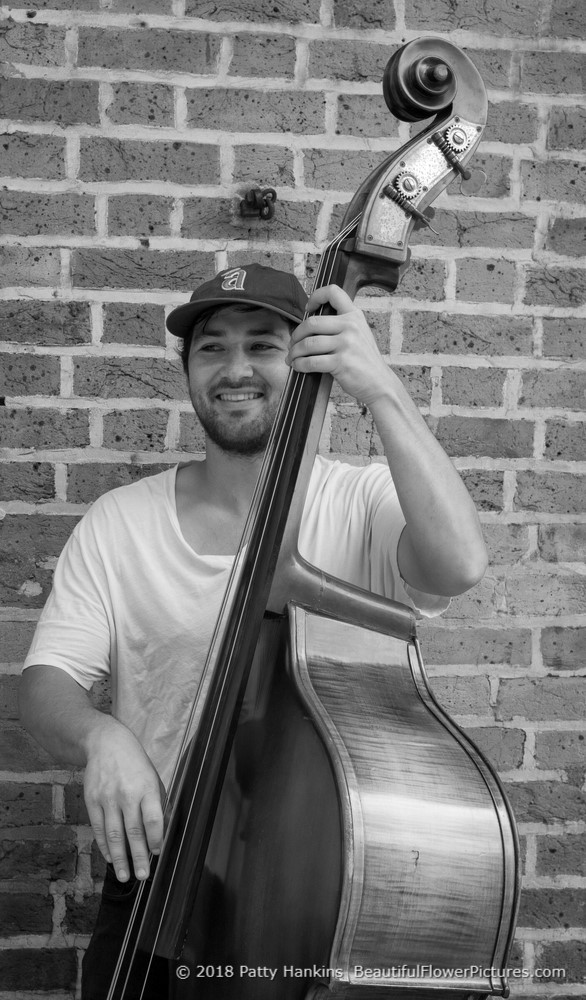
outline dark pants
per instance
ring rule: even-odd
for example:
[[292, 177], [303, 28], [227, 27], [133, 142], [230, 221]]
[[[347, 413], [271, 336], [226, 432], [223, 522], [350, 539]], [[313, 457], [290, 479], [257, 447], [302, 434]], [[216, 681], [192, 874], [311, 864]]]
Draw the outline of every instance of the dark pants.
[[[94, 932], [83, 960], [82, 971], [82, 1000], [106, 1000], [110, 987], [138, 889], [139, 882], [133, 877], [124, 884], [117, 880], [112, 866], [108, 864], [101, 901]], [[124, 996], [125, 1000], [166, 1000], [168, 993], [169, 963], [165, 960], [155, 956], [151, 962], [146, 989], [142, 993], [144, 975], [134, 975]]]

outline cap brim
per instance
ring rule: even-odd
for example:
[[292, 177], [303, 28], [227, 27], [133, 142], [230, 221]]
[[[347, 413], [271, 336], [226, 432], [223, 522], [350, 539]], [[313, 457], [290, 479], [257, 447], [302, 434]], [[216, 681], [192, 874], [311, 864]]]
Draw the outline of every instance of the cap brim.
[[241, 303], [275, 312], [280, 315], [298, 324], [302, 321], [303, 317], [269, 304], [265, 301], [259, 301], [246, 297], [231, 297], [229, 302], [225, 297], [212, 297], [187, 303], [174, 309], [167, 318], [166, 323], [167, 329], [175, 336], [184, 338], [191, 333], [199, 315], [215, 305], [222, 306], [229, 306], [233, 303]]

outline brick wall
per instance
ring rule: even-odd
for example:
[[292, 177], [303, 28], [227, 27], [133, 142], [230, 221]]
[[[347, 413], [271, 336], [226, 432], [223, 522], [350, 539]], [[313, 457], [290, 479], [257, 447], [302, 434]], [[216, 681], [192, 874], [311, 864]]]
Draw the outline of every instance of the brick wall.
[[[358, 183], [383, 156], [406, 141], [409, 128], [388, 117], [379, 81], [388, 55], [405, 40], [432, 32], [459, 43], [479, 66], [489, 90], [490, 120], [477, 162], [488, 178], [478, 193], [466, 196], [456, 183], [435, 203], [439, 236], [415, 233], [412, 265], [394, 297], [363, 297], [382, 349], [405, 378], [439, 438], [460, 469], [482, 514], [492, 567], [479, 587], [455, 601], [441, 621], [421, 627], [425, 656], [438, 698], [495, 761], [508, 787], [520, 826], [525, 888], [513, 964], [528, 973], [513, 982], [515, 997], [582, 997], [586, 972], [586, 830], [584, 803], [585, 546], [584, 481], [586, 471], [583, 198], [586, 185], [583, 22], [579, 0], [425, 0], [310, 0], [198, 3], [193, 0], [22, 0], [2, 9], [0, 52], [7, 68], [0, 95], [2, 138], [0, 345], [2, 362], [1, 683], [0, 997], [73, 997], [102, 873], [85, 820], [79, 775], [57, 767], [18, 726], [15, 702], [17, 677], [61, 547], [79, 516], [100, 492], [152, 472], [202, 449], [163, 314], [218, 267], [253, 259], [293, 268], [304, 281]], [[328, 425], [328, 450], [364, 462], [379, 452], [369, 418], [335, 396]], [[238, 200], [253, 183], [277, 188], [277, 217], [270, 223], [240, 219]], [[541, 979], [535, 970], [556, 967], [566, 971]]]

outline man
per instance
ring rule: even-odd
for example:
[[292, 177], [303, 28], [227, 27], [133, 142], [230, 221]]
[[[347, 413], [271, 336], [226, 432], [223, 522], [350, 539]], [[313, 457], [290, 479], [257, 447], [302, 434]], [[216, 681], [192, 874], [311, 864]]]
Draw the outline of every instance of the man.
[[[392, 472], [378, 464], [362, 469], [318, 459], [307, 496], [299, 543], [301, 553], [328, 572], [434, 615], [446, 607], [450, 596], [465, 591], [483, 576], [487, 557], [476, 512], [462, 481], [400, 382], [381, 357], [364, 316], [342, 289], [330, 285], [312, 294], [304, 321], [305, 293], [293, 275], [255, 265], [224, 271], [195, 291], [190, 301], [169, 314], [168, 328], [183, 339], [182, 355], [192, 402], [206, 434], [206, 457], [102, 496], [76, 528], [58, 564], [53, 588], [26, 662], [22, 685], [22, 721], [55, 757], [85, 768], [85, 799], [98, 846], [116, 873], [107, 877], [108, 893], [124, 893], [124, 884], [149, 876], [149, 852], [159, 853], [163, 834], [161, 787], [168, 782], [248, 508], [280, 396], [289, 370], [331, 373], [343, 390], [370, 408]], [[84, 972], [84, 998], [104, 997], [94, 980], [106, 966], [95, 957], [99, 938], [103, 957], [115, 950], [112, 926], [91, 944], [93, 973]], [[90, 705], [85, 690], [110, 671], [113, 679], [113, 716], [103, 715]], [[327, 302], [335, 312], [331, 316], [314, 313]]]

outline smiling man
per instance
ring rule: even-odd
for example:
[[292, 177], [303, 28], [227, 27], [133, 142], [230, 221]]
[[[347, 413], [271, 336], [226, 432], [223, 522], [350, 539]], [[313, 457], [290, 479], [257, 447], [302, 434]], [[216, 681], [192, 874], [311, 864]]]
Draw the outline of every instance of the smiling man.
[[[85, 798], [95, 837], [109, 866], [97, 926], [84, 962], [83, 1000], [105, 999], [138, 881], [149, 876], [149, 852], [159, 853], [163, 834], [162, 790], [171, 775], [280, 398], [290, 367], [303, 372], [330, 372], [343, 390], [369, 407], [389, 461], [360, 468], [317, 458], [309, 487], [299, 537], [300, 552], [326, 572], [432, 615], [442, 612], [452, 596], [479, 581], [486, 567], [486, 553], [476, 512], [463, 483], [401, 383], [381, 357], [363, 313], [340, 288], [328, 285], [307, 298], [295, 276], [255, 264], [224, 271], [197, 289], [189, 302], [170, 313], [167, 327], [182, 340], [181, 354], [192, 402], [206, 434], [206, 456], [101, 496], [76, 528], [58, 563], [52, 592], [39, 623], [24, 670], [21, 699], [23, 721], [42, 744], [58, 759], [85, 767]], [[112, 677], [113, 716], [94, 710], [86, 693], [96, 679]], [[148, 997], [159, 1000], [165, 996], [165, 968]], [[327, 302], [334, 314], [315, 314]]]

